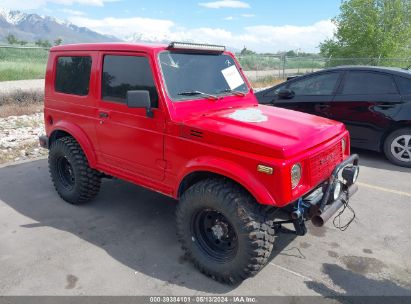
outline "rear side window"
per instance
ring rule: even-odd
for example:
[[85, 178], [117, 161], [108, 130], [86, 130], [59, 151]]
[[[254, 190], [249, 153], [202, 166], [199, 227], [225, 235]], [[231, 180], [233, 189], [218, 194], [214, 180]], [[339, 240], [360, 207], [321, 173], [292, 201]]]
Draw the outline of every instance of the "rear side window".
[[402, 77], [397, 77], [397, 83], [400, 89], [400, 91], [402, 95], [411, 95], [411, 79]]
[[105, 100], [120, 102], [125, 104], [127, 91], [132, 90], [148, 90], [150, 95], [151, 103], [152, 107], [158, 107], [158, 97], [151, 70], [147, 57], [130, 56], [105, 55], [104, 59], [102, 81], [102, 99]]
[[83, 96], [88, 95], [89, 89], [89, 85], [92, 61], [91, 57], [87, 56], [73, 56], [69, 57], [58, 57], [57, 62], [56, 68], [55, 87], [55, 91], [63, 93]]
[[380, 73], [362, 72], [349, 72], [345, 80], [343, 91], [342, 93], [345, 95], [359, 95], [382, 94], [398, 94], [397, 89], [395, 83], [393, 79], [390, 75]]

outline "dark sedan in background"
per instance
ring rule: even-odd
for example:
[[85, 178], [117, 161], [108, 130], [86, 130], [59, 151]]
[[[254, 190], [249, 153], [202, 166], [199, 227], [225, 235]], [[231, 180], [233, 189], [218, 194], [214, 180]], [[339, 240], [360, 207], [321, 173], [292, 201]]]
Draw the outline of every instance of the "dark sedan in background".
[[383, 152], [390, 161], [400, 166], [411, 167], [411, 71], [393, 68], [362, 66], [351, 66], [331, 68], [293, 78], [283, 83], [256, 93], [259, 103], [276, 106], [309, 113], [344, 122], [351, 135], [351, 146], [360, 148]]

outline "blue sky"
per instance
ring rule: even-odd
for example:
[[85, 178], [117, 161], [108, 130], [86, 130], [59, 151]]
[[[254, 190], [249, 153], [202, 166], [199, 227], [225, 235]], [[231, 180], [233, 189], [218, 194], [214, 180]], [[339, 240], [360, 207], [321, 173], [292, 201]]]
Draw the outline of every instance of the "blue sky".
[[0, 0], [0, 7], [38, 13], [70, 21], [76, 25], [85, 26], [104, 34], [112, 34], [129, 41], [143, 39], [148, 41], [169, 40], [187, 40], [214, 43], [222, 43], [235, 48], [240, 48], [244, 45], [259, 52], [269, 52], [292, 49], [301, 49], [307, 51], [315, 51], [319, 42], [326, 38], [331, 36], [334, 29], [330, 19], [338, 14], [341, 0], [261, 0], [257, 1], [245, 0], [215, 0], [181, 1], [153, 0], [149, 1], [115, 0]]

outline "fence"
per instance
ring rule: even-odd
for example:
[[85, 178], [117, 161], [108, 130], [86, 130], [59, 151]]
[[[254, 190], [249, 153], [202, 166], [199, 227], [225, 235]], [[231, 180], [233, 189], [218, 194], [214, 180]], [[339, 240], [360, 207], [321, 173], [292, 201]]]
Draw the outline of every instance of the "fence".
[[[255, 87], [267, 86], [283, 80], [292, 75], [298, 75], [323, 69], [329, 67], [344, 65], [373, 65], [388, 66], [404, 68], [411, 65], [411, 58], [393, 58], [389, 59], [383, 58], [326, 58], [318, 56], [306, 57], [290, 57], [278, 55], [256, 55], [238, 56], [237, 57], [246, 75]], [[46, 48], [28, 47], [0, 46], [0, 81], [27, 79], [39, 79], [44, 77], [47, 59], [49, 50]]]
[[0, 46], [0, 81], [30, 79], [39, 79], [44, 77], [49, 50], [45, 48], [33, 47]]
[[299, 75], [320, 70], [326, 68], [344, 65], [361, 65], [382, 66], [403, 68], [407, 68], [411, 66], [411, 58], [326, 58], [318, 56], [308, 57], [291, 57], [272, 55], [249, 55], [245, 56], [237, 56], [238, 59], [248, 79], [252, 82], [254, 87], [268, 86], [283, 80], [292, 75]]

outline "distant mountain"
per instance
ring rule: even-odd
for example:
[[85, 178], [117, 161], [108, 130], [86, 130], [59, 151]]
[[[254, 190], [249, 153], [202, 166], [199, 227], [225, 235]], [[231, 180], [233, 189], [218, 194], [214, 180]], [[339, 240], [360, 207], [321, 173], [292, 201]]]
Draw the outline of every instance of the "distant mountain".
[[85, 27], [79, 27], [67, 21], [62, 21], [52, 17], [25, 13], [18, 11], [12, 11], [0, 9], [0, 41], [6, 41], [6, 37], [10, 34], [12, 34], [19, 40], [24, 40], [30, 42], [36, 41], [37, 39], [48, 40], [52, 43], [55, 39], [60, 38], [62, 39], [64, 44], [70, 43], [103, 42], [117, 42], [121, 40], [113, 36], [103, 35], [93, 31]]

